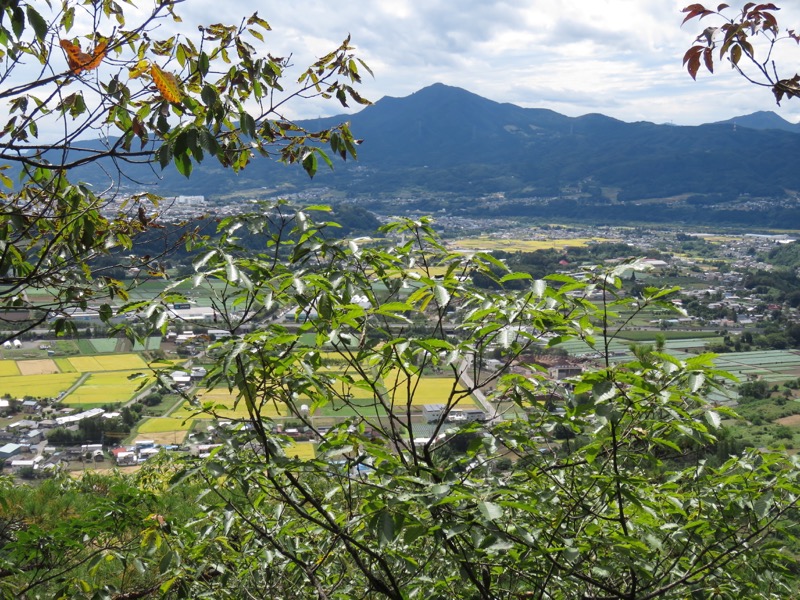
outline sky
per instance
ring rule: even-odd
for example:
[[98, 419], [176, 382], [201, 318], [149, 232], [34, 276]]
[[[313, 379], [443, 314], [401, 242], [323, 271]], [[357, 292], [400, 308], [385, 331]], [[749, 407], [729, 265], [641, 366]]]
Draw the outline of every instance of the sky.
[[[300, 3], [277, 0], [187, 0], [178, 9], [189, 32], [199, 24], [220, 21], [231, 23], [255, 10], [273, 26], [265, 45], [273, 55], [291, 54], [298, 68], [333, 49], [350, 33], [358, 56], [372, 68], [375, 78], [366, 77], [359, 91], [373, 102], [384, 96], [403, 97], [436, 82], [460, 87], [490, 99], [535, 108], [548, 108], [570, 116], [598, 112], [626, 121], [645, 121], [691, 125], [721, 120], [761, 110], [772, 110], [791, 122], [800, 122], [800, 99], [784, 100], [779, 108], [769, 89], [754, 87], [722, 63], [713, 76], [702, 70], [695, 83], [682, 65], [683, 54], [707, 23], [693, 21], [681, 27], [681, 8], [691, 0], [463, 0], [306, 0]], [[302, 101], [291, 106], [286, 116], [297, 118], [328, 116], [347, 112], [335, 102]], [[795, 74], [800, 48], [791, 41], [774, 55], [789, 77]], [[785, 0], [777, 15], [782, 26], [800, 29], [800, 2]]]

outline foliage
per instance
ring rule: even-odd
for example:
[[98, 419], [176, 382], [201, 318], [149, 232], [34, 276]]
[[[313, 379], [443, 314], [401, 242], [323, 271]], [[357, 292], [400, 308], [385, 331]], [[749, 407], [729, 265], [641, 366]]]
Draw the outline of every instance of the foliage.
[[[683, 11], [686, 15], [683, 22], [711, 17], [722, 25], [708, 27], [698, 36], [694, 45], [685, 53], [683, 62], [692, 78], [696, 78], [702, 62], [709, 72], [713, 73], [715, 60], [726, 59], [735, 70], [750, 82], [771, 89], [778, 104], [784, 98], [800, 97], [800, 73], [787, 77], [781, 76], [773, 58], [773, 54], [777, 45], [789, 41], [800, 45], [800, 34], [792, 29], [782, 30], [774, 13], [780, 9], [775, 4], [747, 2], [737, 14], [731, 14], [729, 5], [722, 3], [715, 10], [698, 3], [687, 6]], [[764, 42], [764, 47], [759, 47], [758, 42]]]
[[[356, 142], [346, 124], [312, 133], [281, 116], [287, 102], [298, 97], [320, 96], [366, 103], [352, 86], [360, 81], [359, 66], [366, 69], [352, 54], [349, 38], [302, 73], [295, 87], [282, 84], [290, 59], [272, 56], [260, 49], [271, 26], [256, 13], [235, 25], [201, 25], [194, 35], [171, 34], [181, 23], [176, 0], [157, 0], [148, 8], [124, 7], [113, 0], [16, 1], [3, 3], [0, 14], [0, 58], [5, 66], [0, 78], [0, 97], [7, 114], [0, 126], [0, 182], [7, 189], [0, 194], [0, 315], [34, 309], [31, 319], [16, 326], [10, 337], [54, 317], [59, 331], [69, 327], [63, 312], [97, 302], [101, 319], [111, 318], [111, 300], [128, 297], [123, 284], [108, 274], [134, 265], [158, 277], [160, 253], [123, 258], [132, 252], [134, 235], [158, 229], [159, 198], [152, 193], [125, 194], [128, 167], [138, 164], [164, 169], [171, 165], [188, 178], [196, 164], [209, 159], [237, 172], [245, 168], [255, 154], [298, 164], [313, 177], [320, 161], [331, 165], [328, 153], [343, 158], [355, 155]], [[75, 171], [93, 164], [103, 176], [95, 188], [71, 179]], [[118, 260], [110, 265], [96, 260], [114, 250]], [[99, 143], [77, 141], [85, 137], [99, 138]]]
[[[177, 558], [163, 574], [179, 596], [237, 597], [256, 588], [266, 597], [498, 598], [503, 597], [599, 598], [786, 597], [791, 556], [779, 541], [791, 533], [798, 490], [795, 460], [780, 453], [750, 451], [724, 456], [734, 445], [717, 443], [721, 418], [732, 412], [708, 406], [703, 397], [726, 375], [713, 369], [709, 354], [678, 360], [651, 346], [629, 363], [612, 364], [608, 348], [617, 331], [617, 313], [670, 307], [674, 289], [645, 288], [640, 299], [625, 298], [619, 274], [637, 265], [625, 263], [612, 272], [587, 270], [581, 278], [561, 275], [535, 280], [525, 273], [495, 274], [503, 265], [490, 255], [450, 253], [439, 241], [428, 222], [401, 221], [383, 227], [384, 242], [330, 241], [309, 214], [281, 204], [252, 216], [224, 219], [219, 238], [196, 260], [192, 285], [220, 279], [227, 284], [215, 299], [221, 326], [241, 335], [216, 341], [219, 363], [208, 372], [206, 386], [228, 383], [249, 414], [240, 427], [220, 432], [224, 442], [206, 462], [167, 472], [176, 487], [189, 483], [205, 490], [198, 500], [197, 519], [169, 538]], [[605, 357], [604, 365], [570, 380], [570, 389], [536, 374], [525, 376], [510, 370], [522, 353], [580, 336]], [[453, 385], [441, 399], [443, 414], [422, 436], [412, 397], [428, 366], [447, 372]], [[316, 433], [319, 440], [315, 459], [294, 459], [287, 438], [275, 432], [274, 407]], [[484, 420], [458, 428], [449, 420], [472, 393], [492, 383]], [[327, 431], [318, 430], [313, 412], [333, 402], [356, 404], [358, 417], [341, 419]], [[466, 276], [475, 270], [502, 283], [526, 281], [525, 289], [488, 291], [475, 289]], [[157, 304], [133, 303], [126, 309], [145, 311], [155, 326], [165, 327], [164, 306], [178, 297], [168, 292]], [[241, 251], [236, 240], [240, 228], [264, 235], [264, 252], [257, 256]], [[499, 346], [504, 363], [498, 372], [477, 369]], [[521, 416], [502, 419], [493, 412], [499, 401], [514, 405]], [[262, 318], [288, 312], [303, 316], [292, 327], [282, 318]], [[196, 411], [214, 416], [216, 406], [197, 402]], [[599, 307], [586, 299], [597, 289], [605, 291]], [[244, 325], [258, 321], [259, 327], [248, 333]]]

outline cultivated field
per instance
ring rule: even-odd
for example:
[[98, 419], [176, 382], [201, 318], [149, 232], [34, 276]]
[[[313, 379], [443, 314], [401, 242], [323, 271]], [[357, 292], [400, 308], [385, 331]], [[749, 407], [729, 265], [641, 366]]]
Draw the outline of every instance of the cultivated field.
[[[409, 384], [407, 379], [396, 376], [386, 381], [389, 402], [391, 406], [406, 408], [410, 389], [413, 397], [411, 404], [416, 412], [421, 411], [423, 405], [445, 403], [453, 388], [453, 378], [424, 377]], [[342, 396], [349, 396], [347, 401], [335, 400], [313, 412], [315, 416], [341, 417], [354, 416], [360, 414], [367, 417], [374, 416], [384, 416], [386, 412], [382, 405], [376, 402], [371, 392], [354, 386], [338, 390]], [[213, 402], [217, 407], [214, 411], [219, 418], [239, 419], [248, 417], [246, 405], [243, 399], [234, 409], [235, 393], [229, 392], [225, 387], [211, 390], [200, 390], [198, 394], [200, 403]], [[263, 404], [261, 415], [273, 418], [290, 417], [291, 413], [282, 402], [268, 401]], [[188, 402], [171, 415], [178, 419], [192, 418], [196, 411]], [[465, 398], [459, 403], [460, 407], [468, 408], [474, 406], [470, 398]], [[459, 385], [458, 390], [464, 389]]]
[[315, 450], [315, 445], [311, 442], [293, 442], [291, 445], [285, 448], [285, 452], [288, 457], [298, 458], [304, 460], [309, 460], [314, 459], [316, 455]]
[[94, 372], [89, 375], [88, 379], [74, 391], [64, 398], [63, 403], [69, 405], [85, 405], [90, 404], [95, 405], [109, 403], [120, 403], [129, 401], [143, 382], [143, 378], [127, 379], [132, 375], [140, 371], [114, 371], [112, 372]]
[[187, 420], [183, 418], [173, 417], [151, 417], [144, 420], [138, 427], [139, 434], [147, 434], [171, 432], [186, 432], [192, 427], [192, 420]]
[[38, 375], [54, 373], [58, 373], [61, 371], [52, 359], [41, 359], [39, 360], [33, 360], [17, 361], [16, 365], [21, 375]]
[[20, 375], [20, 371], [15, 361], [11, 360], [0, 360], [0, 377], [3, 377]]
[[89, 356], [73, 357], [67, 360], [77, 372], [88, 372], [117, 371], [139, 369], [147, 369], [147, 365], [143, 359], [137, 354], [116, 354], [104, 356]]
[[562, 249], [566, 247], [584, 247], [590, 242], [601, 242], [616, 241], [603, 238], [567, 238], [532, 240], [510, 239], [502, 239], [494, 237], [482, 236], [475, 238], [459, 238], [448, 243], [455, 248], [469, 250], [501, 250], [511, 252], [517, 251], [530, 252], [545, 249]]
[[21, 398], [27, 395], [40, 398], [55, 397], [70, 388], [79, 378], [78, 373], [57, 373], [31, 376], [12, 376], [0, 377], [0, 395], [8, 394], [17, 398]]

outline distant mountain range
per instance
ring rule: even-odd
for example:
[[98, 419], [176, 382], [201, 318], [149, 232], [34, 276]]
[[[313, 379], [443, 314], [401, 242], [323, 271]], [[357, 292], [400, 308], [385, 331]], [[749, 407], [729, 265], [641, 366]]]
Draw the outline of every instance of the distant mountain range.
[[765, 130], [781, 130], [796, 133], [800, 133], [800, 123], [793, 124], [771, 111], [760, 111], [750, 114], [737, 117], [723, 121], [716, 122], [715, 124], [729, 124], [752, 129]]
[[[459, 88], [436, 83], [404, 98], [386, 97], [352, 115], [302, 122], [308, 128], [321, 128], [349, 119], [354, 134], [363, 141], [357, 162], [337, 163], [334, 173], [322, 168], [312, 181], [299, 169], [257, 158], [238, 176], [210, 162], [197, 167], [188, 180], [168, 168], [156, 191], [162, 194], [200, 194], [213, 198], [248, 197], [314, 191], [318, 195], [366, 201], [387, 201], [391, 198], [421, 198], [433, 209], [438, 198], [461, 198], [460, 206], [469, 206], [471, 200], [489, 196], [502, 199], [501, 206], [529, 206], [547, 198], [570, 198], [582, 205], [616, 205], [657, 200], [673, 202], [695, 197], [695, 206], [709, 207], [754, 198], [783, 199], [788, 191], [800, 190], [800, 125], [793, 125], [773, 113], [762, 112], [701, 126], [660, 125], [647, 122], [626, 123], [597, 113], [571, 118], [546, 109], [531, 109], [489, 100]], [[151, 171], [134, 172], [127, 188], [155, 179]], [[91, 181], [104, 181], [99, 171], [86, 170], [81, 176]]]

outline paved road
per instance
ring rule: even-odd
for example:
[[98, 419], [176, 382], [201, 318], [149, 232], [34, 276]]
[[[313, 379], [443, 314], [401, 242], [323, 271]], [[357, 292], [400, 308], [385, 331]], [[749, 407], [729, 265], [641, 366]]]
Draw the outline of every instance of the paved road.
[[459, 363], [458, 370], [459, 379], [464, 386], [468, 389], [473, 390], [472, 396], [487, 416], [490, 425], [503, 420], [498, 414], [494, 406], [488, 401], [483, 393], [480, 389], [474, 388], [474, 382], [469, 372], [470, 362], [465, 358]]

